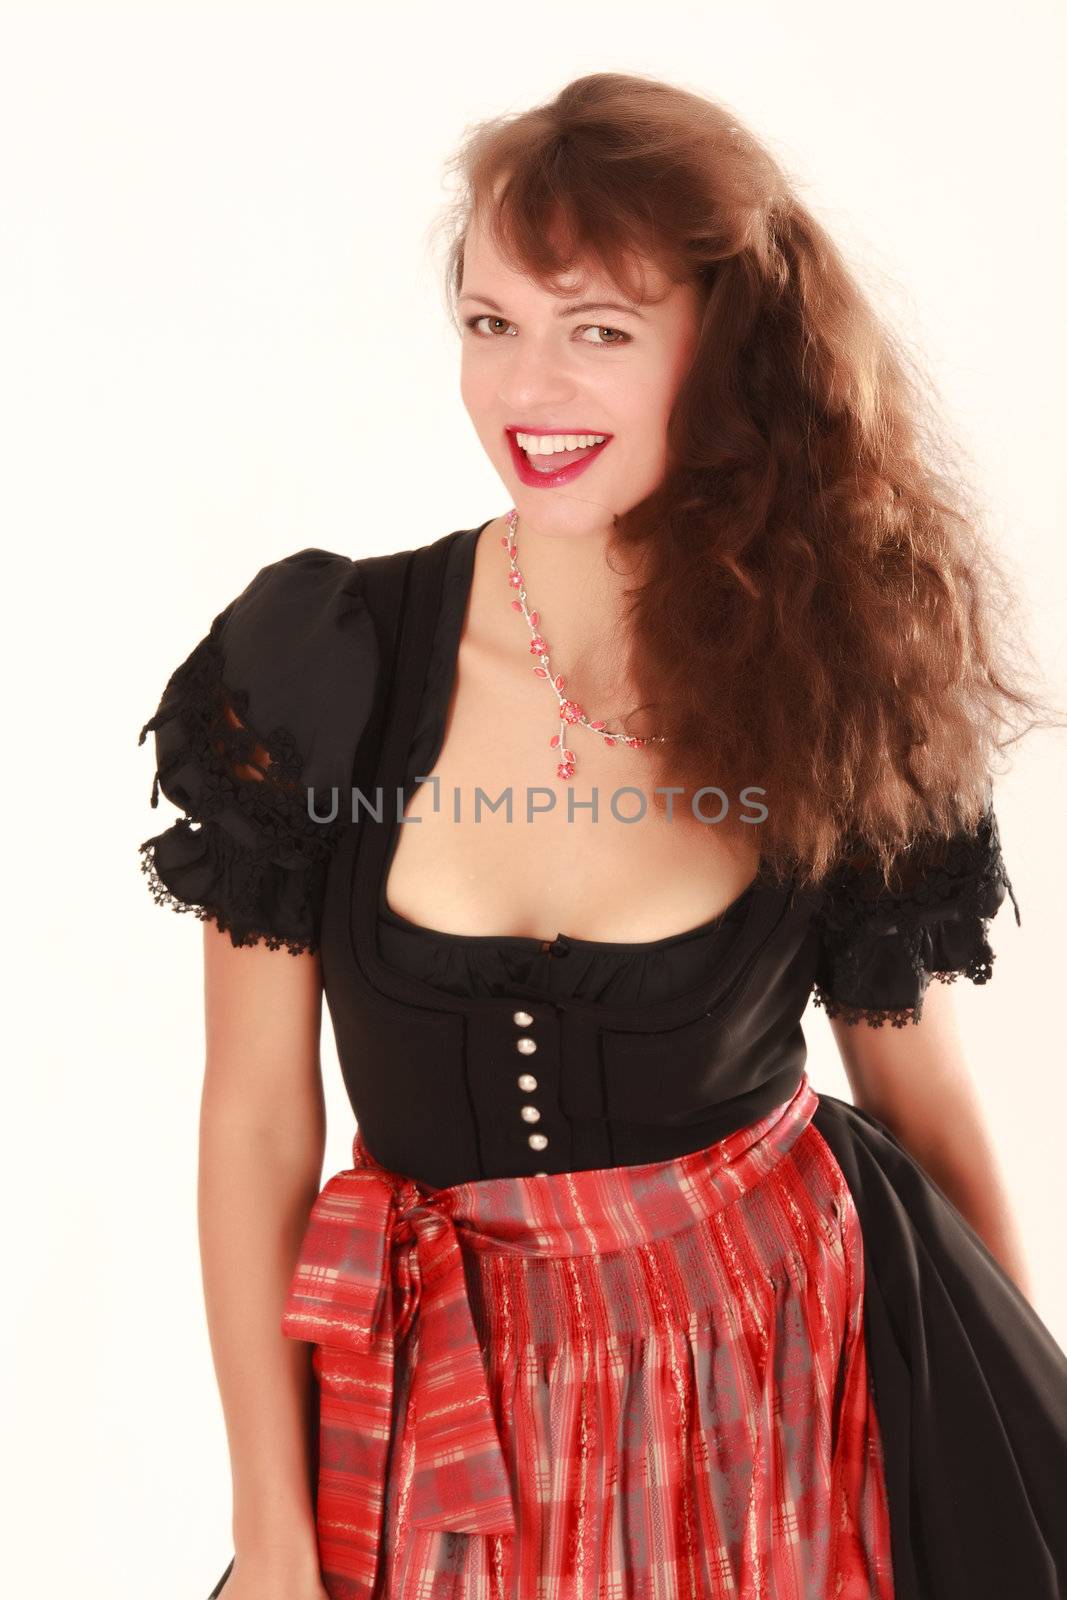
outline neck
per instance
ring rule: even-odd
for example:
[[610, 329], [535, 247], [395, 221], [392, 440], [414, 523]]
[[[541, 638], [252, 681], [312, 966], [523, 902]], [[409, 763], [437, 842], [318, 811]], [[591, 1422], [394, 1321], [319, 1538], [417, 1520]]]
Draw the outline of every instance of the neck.
[[[616, 680], [626, 665], [626, 591], [637, 579], [625, 570], [617, 553], [609, 566], [610, 524], [576, 535], [543, 532], [520, 515], [515, 526], [516, 566], [522, 575], [528, 609], [540, 613], [539, 630], [546, 639], [554, 670], [567, 676], [580, 673], [591, 682]], [[507, 583], [511, 565], [501, 540], [507, 532], [507, 516], [495, 520], [485, 531], [485, 580], [491, 608], [499, 619], [499, 639], [504, 649], [528, 651], [530, 630], [525, 618], [509, 604], [519, 593]]]

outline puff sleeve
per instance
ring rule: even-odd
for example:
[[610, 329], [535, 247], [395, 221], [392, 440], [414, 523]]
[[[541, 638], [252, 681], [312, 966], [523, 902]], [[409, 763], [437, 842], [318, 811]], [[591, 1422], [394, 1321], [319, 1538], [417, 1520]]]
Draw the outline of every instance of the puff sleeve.
[[923, 997], [932, 979], [952, 983], [961, 974], [978, 985], [990, 980], [994, 956], [988, 937], [988, 924], [1009, 894], [1020, 924], [1019, 908], [1003, 860], [995, 811], [990, 800], [974, 831], [961, 829], [950, 837], [924, 837], [897, 861], [891, 891], [884, 883], [877, 864], [843, 863], [828, 879], [823, 900], [815, 915], [820, 937], [812, 1003], [845, 1022], [902, 1027], [921, 1018]]
[[209, 630], [167, 681], [157, 710], [140, 731], [138, 745], [153, 732], [156, 768], [150, 803], [155, 809], [161, 792], [185, 814], [138, 848], [154, 901], [214, 922], [236, 947], [260, 943], [295, 954], [317, 951], [327, 867], [341, 829], [350, 818], [349, 795], [356, 749], [373, 704], [378, 658], [377, 637], [355, 560], [311, 547], [263, 567], [240, 594], [215, 617]]

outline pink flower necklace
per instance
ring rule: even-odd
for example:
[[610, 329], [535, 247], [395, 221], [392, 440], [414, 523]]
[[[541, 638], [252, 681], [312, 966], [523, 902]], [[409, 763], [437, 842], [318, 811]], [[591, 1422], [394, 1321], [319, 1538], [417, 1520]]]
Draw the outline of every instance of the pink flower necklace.
[[500, 540], [508, 552], [510, 569], [508, 580], [510, 587], [518, 591], [518, 598], [512, 599], [510, 606], [524, 615], [531, 630], [530, 652], [538, 658], [538, 664], [533, 667], [534, 674], [550, 682], [557, 694], [560, 711], [560, 731], [549, 740], [551, 748], [558, 748], [560, 758], [556, 770], [559, 778], [565, 780], [572, 778], [576, 769], [576, 756], [565, 744], [567, 726], [581, 725], [599, 734], [606, 745], [611, 746], [621, 743], [633, 749], [641, 748], [650, 743], [665, 742], [665, 736], [633, 736], [620, 732], [607, 730], [604, 720], [589, 721], [581, 704], [564, 696], [565, 681], [562, 675], [553, 676], [546, 642], [539, 630], [539, 611], [529, 611], [521, 572], [516, 565], [515, 531], [518, 518], [517, 509], [513, 508], [506, 518], [507, 533]]

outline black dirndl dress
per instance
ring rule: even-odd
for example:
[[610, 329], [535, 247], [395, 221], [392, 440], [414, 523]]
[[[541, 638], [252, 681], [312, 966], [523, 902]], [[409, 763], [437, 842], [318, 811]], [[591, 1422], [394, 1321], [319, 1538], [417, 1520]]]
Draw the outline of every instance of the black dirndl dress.
[[[990, 977], [989, 921], [1010, 892], [994, 817], [916, 867], [909, 889], [884, 900], [847, 872], [811, 901], [761, 876], [719, 918], [674, 939], [616, 947], [572, 938], [471, 940], [411, 924], [391, 910], [383, 890], [397, 827], [313, 826], [301, 801], [352, 782], [410, 793], [440, 750], [479, 527], [394, 556], [365, 559], [308, 549], [261, 570], [171, 678], [155, 715], [157, 785], [186, 815], [140, 847], [155, 898], [226, 927], [235, 943], [320, 951], [341, 1066], [358, 1123], [351, 1167], [327, 1180], [313, 1209], [288, 1296], [282, 1331], [311, 1344], [318, 1390], [317, 1524], [324, 1583], [333, 1600], [560, 1595], [806, 1600], [886, 1594], [905, 1600], [1058, 1600], [1067, 1585], [1067, 1357], [962, 1216], [882, 1122], [809, 1084], [799, 1021], [809, 998], [847, 1019], [910, 1026], [930, 980]], [[266, 749], [275, 780], [253, 786], [243, 774]], [[502, 1067], [521, 1039], [538, 1051]]]

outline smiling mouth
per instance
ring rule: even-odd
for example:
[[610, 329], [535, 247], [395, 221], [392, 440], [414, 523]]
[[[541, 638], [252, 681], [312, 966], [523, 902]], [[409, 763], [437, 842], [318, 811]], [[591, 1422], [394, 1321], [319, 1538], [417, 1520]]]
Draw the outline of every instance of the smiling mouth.
[[[528, 482], [555, 481], [563, 474], [583, 466], [604, 450], [613, 437], [609, 434], [573, 431], [568, 433], [533, 433], [529, 430], [509, 426], [505, 430], [519, 474]], [[532, 453], [519, 442], [520, 435], [525, 439], [534, 438], [599, 438], [599, 443], [579, 445], [549, 452], [536, 451]]]

